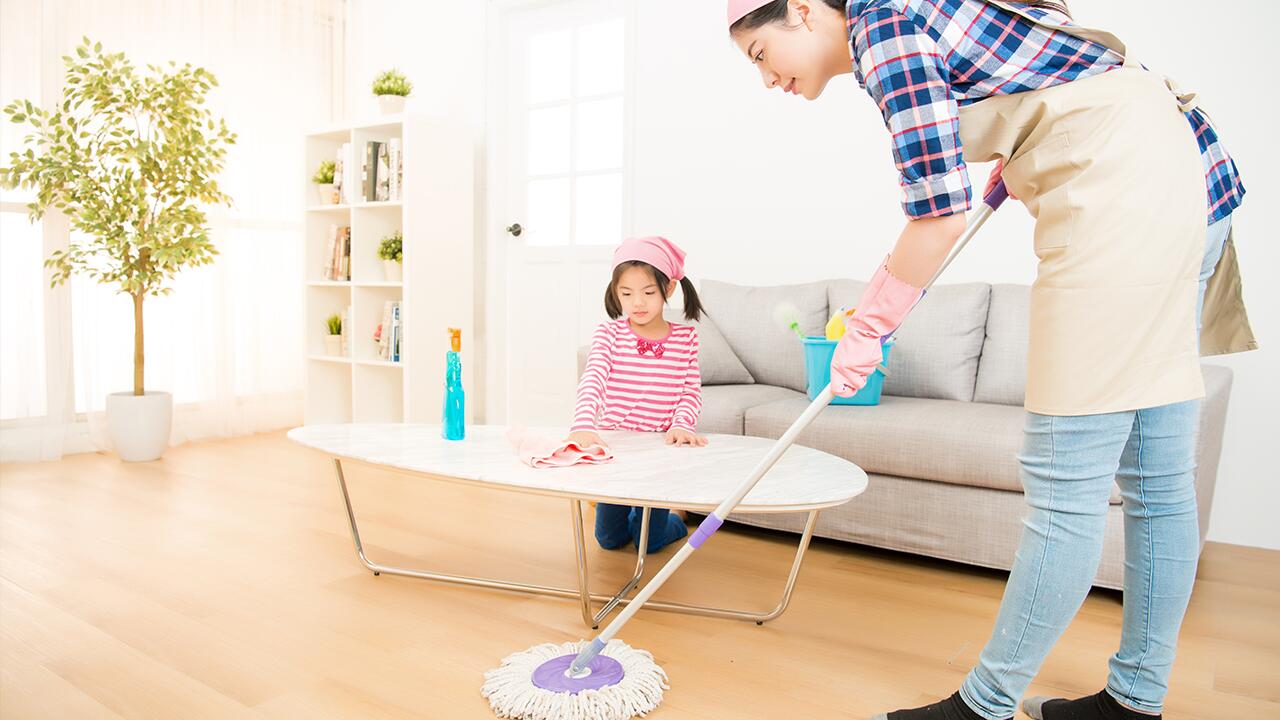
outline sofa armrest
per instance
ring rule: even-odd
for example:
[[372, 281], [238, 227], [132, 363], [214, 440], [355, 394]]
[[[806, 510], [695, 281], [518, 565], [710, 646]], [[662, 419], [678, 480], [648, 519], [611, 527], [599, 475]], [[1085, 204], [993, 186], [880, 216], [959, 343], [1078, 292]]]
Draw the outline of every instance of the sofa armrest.
[[590, 345], [583, 345], [578, 347], [577, 354], [577, 371], [576, 378], [581, 378], [585, 370], [590, 350]]
[[1201, 410], [1196, 452], [1197, 468], [1195, 482], [1199, 516], [1200, 542], [1203, 547], [1207, 533], [1223, 444], [1229, 399], [1233, 381], [1233, 371], [1227, 367], [1205, 364], [1202, 368], [1206, 390], [1206, 394]]

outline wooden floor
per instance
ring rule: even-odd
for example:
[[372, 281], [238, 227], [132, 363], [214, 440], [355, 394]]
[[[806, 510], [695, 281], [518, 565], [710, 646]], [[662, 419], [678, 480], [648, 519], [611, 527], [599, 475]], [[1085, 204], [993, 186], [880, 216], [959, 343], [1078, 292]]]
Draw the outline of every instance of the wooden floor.
[[[483, 673], [507, 654], [541, 642], [577, 640], [587, 634], [573, 601], [477, 590], [367, 573], [355, 557], [330, 461], [275, 434], [177, 447], [157, 463], [126, 465], [107, 455], [72, 456], [59, 463], [0, 467], [0, 718], [306, 718], [492, 718], [479, 693]], [[654, 720], [701, 718], [856, 718], [945, 696], [959, 685], [991, 629], [1005, 580], [1002, 574], [819, 540], [811, 550], [790, 612], [766, 625], [642, 611], [621, 635], [630, 644], [650, 650], [671, 677], [671, 687]], [[567, 502], [408, 480], [367, 470], [352, 470], [348, 477], [370, 556], [383, 561], [571, 586], [575, 577]], [[1184, 629], [1166, 719], [1280, 719], [1280, 553], [1210, 544]], [[658, 597], [763, 608], [773, 604], [789, 563], [794, 536], [732, 528], [718, 535], [674, 577]], [[1043, 668], [1031, 693], [1088, 694], [1102, 687], [1120, 629], [1119, 595], [1095, 591]], [[630, 572], [633, 555], [592, 549], [597, 588], [614, 587]]]

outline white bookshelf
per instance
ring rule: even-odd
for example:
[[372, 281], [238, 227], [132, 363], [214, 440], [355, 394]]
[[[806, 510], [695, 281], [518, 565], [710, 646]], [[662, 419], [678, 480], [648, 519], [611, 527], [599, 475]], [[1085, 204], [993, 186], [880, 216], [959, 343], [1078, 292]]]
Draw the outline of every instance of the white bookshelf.
[[[473, 294], [475, 232], [473, 146], [470, 131], [412, 115], [394, 115], [362, 123], [332, 125], [305, 136], [306, 167], [301, 175], [306, 187], [304, 238], [306, 396], [304, 421], [308, 424], [352, 422], [440, 422], [448, 327], [462, 327], [464, 384], [470, 395], [475, 322]], [[401, 199], [379, 202], [358, 201], [360, 159], [367, 141], [384, 141], [399, 137], [403, 155]], [[346, 170], [358, 193], [335, 205], [320, 205], [310, 178], [321, 160], [336, 158], [343, 143], [351, 143], [354, 166]], [[401, 361], [380, 360], [373, 336], [387, 300], [400, 300], [402, 321]], [[324, 280], [327, 243], [333, 226], [351, 227], [351, 281]], [[377, 251], [381, 238], [397, 230], [403, 234], [402, 280], [388, 281]], [[342, 313], [350, 307], [348, 355], [325, 355], [326, 317]], [[468, 402], [468, 422], [474, 417], [474, 402]]]

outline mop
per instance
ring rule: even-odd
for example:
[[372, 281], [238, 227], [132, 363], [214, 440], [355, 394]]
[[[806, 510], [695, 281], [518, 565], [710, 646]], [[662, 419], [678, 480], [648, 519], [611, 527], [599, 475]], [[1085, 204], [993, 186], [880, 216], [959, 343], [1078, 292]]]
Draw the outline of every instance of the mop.
[[[668, 678], [649, 653], [614, 639], [620, 630], [680, 566], [718, 530], [728, 516], [794, 442], [796, 438], [835, 397], [829, 384], [775, 443], [747, 478], [705, 518], [689, 539], [609, 625], [590, 642], [546, 643], [507, 656], [499, 667], [486, 672], [481, 694], [488, 700], [497, 717], [524, 720], [622, 720], [647, 714], [661, 702]], [[924, 288], [926, 293], [1008, 195], [1002, 181], [988, 193], [952, 252]]]

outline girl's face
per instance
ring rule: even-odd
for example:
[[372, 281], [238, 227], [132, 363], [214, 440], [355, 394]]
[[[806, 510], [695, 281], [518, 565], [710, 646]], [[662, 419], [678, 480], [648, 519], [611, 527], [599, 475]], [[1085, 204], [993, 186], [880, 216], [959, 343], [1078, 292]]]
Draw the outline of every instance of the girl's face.
[[778, 88], [812, 101], [821, 95], [829, 81], [837, 75], [853, 71], [843, 15], [820, 0], [789, 0], [787, 24], [773, 23], [733, 34], [733, 39], [740, 49], [758, 69], [767, 89]]
[[[665, 300], [652, 273], [643, 268], [634, 266], [625, 269], [619, 277], [616, 289], [620, 308], [636, 325], [644, 325], [661, 317]], [[665, 295], [670, 296], [675, 290], [676, 281], [671, 281]]]

